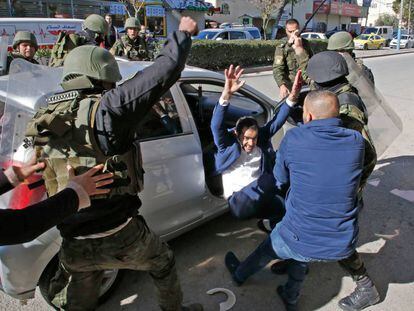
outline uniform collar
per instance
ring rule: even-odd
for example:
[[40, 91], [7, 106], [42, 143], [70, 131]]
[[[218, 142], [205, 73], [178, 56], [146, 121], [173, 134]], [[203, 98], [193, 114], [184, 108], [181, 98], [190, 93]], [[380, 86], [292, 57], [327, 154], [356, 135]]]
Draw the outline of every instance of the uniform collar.
[[322, 127], [320, 126], [326, 127], [331, 126], [335, 126], [339, 127], [342, 126], [342, 121], [338, 118], [328, 118], [326, 119], [314, 120], [306, 124], [303, 124], [299, 126], [307, 128], [316, 127]]

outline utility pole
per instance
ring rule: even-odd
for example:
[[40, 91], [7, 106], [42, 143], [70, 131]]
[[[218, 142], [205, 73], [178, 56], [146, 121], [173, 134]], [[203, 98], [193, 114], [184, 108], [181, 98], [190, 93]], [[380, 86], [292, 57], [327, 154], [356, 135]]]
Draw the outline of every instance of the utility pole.
[[410, 35], [411, 17], [411, 4], [412, 0], [410, 0], [409, 4], [408, 17], [408, 33], [406, 34]]
[[8, 0], [8, 6], [9, 16], [12, 17], [12, 9], [11, 0]]
[[399, 20], [398, 37], [397, 46], [396, 50], [399, 51], [400, 49], [401, 32], [402, 25], [403, 11], [403, 6], [404, 0], [401, 0], [400, 13]]
[[75, 13], [73, 0], [71, 0], [71, 7], [72, 19], [76, 18], [75, 17]]

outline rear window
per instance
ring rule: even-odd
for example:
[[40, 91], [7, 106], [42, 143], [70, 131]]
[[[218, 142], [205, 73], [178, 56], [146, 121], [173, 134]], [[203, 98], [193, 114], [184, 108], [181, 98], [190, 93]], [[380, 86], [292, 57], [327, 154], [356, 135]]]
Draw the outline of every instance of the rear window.
[[366, 40], [368, 40], [370, 36], [368, 35], [359, 35], [361, 36], [357, 37], [357, 39]]
[[254, 39], [260, 39], [261, 37], [260, 32], [257, 30], [248, 30], [248, 31], [252, 36]]

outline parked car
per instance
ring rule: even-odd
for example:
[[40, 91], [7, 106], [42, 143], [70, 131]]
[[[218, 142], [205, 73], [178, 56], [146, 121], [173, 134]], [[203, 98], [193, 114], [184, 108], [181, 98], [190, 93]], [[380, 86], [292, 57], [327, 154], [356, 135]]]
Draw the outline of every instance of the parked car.
[[[245, 28], [228, 28], [220, 29], [222, 28], [218, 28], [214, 29], [206, 29], [201, 31], [197, 36], [193, 37], [194, 39], [209, 40], [218, 40], [216, 41], [223, 40], [255, 40], [255, 38], [249, 31], [244, 29]], [[262, 39], [260, 37], [258, 40]]]
[[324, 33], [310, 32], [305, 32], [301, 34], [301, 37], [307, 39], [315, 39], [326, 40], [327, 38], [325, 34]]
[[334, 33], [339, 32], [343, 30], [339, 30], [336, 26], [336, 28], [329, 31], [326, 31], [325, 34], [328, 39], [334, 34]]
[[[221, 176], [213, 176], [213, 155], [215, 147], [210, 129], [210, 125], [214, 106], [218, 101], [224, 85], [224, 75], [193, 67], [186, 67], [177, 83], [162, 97], [161, 104], [174, 123], [176, 131], [170, 132], [160, 120], [160, 116], [154, 111], [148, 114], [138, 128], [145, 172], [145, 189], [140, 195], [142, 202], [140, 212], [146, 219], [149, 226], [165, 240], [176, 237], [227, 211], [227, 202], [223, 197], [223, 192]], [[57, 229], [53, 228], [30, 242], [18, 245], [0, 247], [0, 288], [7, 294], [18, 299], [29, 299], [34, 297], [36, 286], [40, 286], [40, 292], [48, 302], [46, 293], [51, 279], [56, 271], [58, 262], [57, 256], [62, 240]], [[228, 127], [233, 127], [240, 116], [253, 116], [261, 126], [273, 117], [277, 108], [276, 103], [247, 84], [233, 97], [226, 122]], [[28, 75], [26, 72], [14, 77], [6, 76], [0, 77], [0, 104], [3, 108], [7, 98], [34, 110], [36, 104], [49, 94], [27, 98], [24, 88], [32, 85], [21, 79], [36, 76], [39, 81], [38, 75]], [[120, 275], [118, 270], [106, 271], [101, 287], [100, 297], [104, 300], [118, 283]], [[149, 66], [150, 62], [129, 62], [118, 58], [121, 73], [124, 78], [129, 77], [137, 71]], [[50, 79], [51, 89], [59, 89], [58, 83], [62, 68], [42, 68], [46, 70], [57, 70], [58, 75]], [[0, 197], [0, 206], [6, 209], [15, 193], [12, 191]], [[9, 79], [21, 83], [22, 87], [13, 93], [7, 88]], [[284, 134], [281, 130], [273, 139], [274, 146], [278, 145]], [[30, 197], [31, 193], [27, 192], [24, 197]]]
[[391, 26], [377, 26], [373, 27], [369, 27], [365, 28], [362, 34], [365, 34], [369, 35], [373, 34], [381, 36], [385, 41], [385, 45], [383, 46], [388, 46], [391, 41], [393, 38], [393, 27]]
[[[414, 44], [414, 40], [413, 36], [409, 35], [401, 35], [400, 42], [400, 48], [412, 48]], [[394, 37], [394, 38], [390, 43], [390, 48], [396, 48], [398, 44], [398, 37]]]
[[362, 49], [366, 50], [371, 49], [381, 49], [385, 46], [386, 42], [386, 40], [380, 36], [378, 35], [370, 34], [372, 35], [362, 34], [354, 39], [355, 49]]

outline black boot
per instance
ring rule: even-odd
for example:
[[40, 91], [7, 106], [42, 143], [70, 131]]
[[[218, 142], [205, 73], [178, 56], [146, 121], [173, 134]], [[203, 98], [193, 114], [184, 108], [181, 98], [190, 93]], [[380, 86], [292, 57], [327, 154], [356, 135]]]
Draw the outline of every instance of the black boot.
[[204, 310], [202, 305], [197, 303], [193, 303], [195, 304], [191, 304], [187, 306], [182, 306], [181, 310], [184, 311], [202, 311]]
[[354, 292], [348, 296], [340, 300], [338, 304], [342, 310], [351, 311], [358, 311], [375, 304], [380, 301], [380, 297], [378, 292], [375, 286], [368, 276], [364, 276], [362, 279], [357, 281], [357, 286]]
[[281, 285], [277, 287], [277, 292], [279, 296], [282, 300], [285, 306], [286, 310], [287, 311], [296, 311], [298, 310], [297, 305], [297, 303], [292, 303], [288, 301], [286, 295], [284, 291], [284, 286]]

